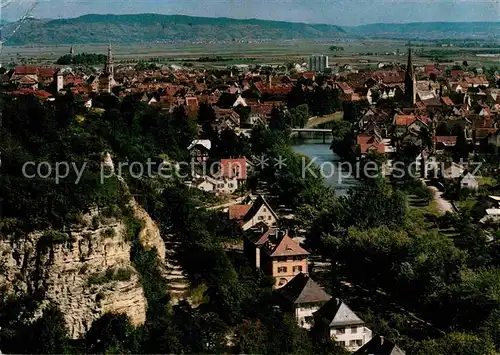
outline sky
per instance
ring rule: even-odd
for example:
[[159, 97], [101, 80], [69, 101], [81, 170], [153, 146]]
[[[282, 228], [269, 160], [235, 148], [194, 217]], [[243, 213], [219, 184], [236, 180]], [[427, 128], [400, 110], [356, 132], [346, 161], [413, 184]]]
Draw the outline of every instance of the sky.
[[[38, 4], [32, 14], [36, 18], [69, 18], [91, 13], [105, 14], [109, 13], [118, 14], [143, 13], [179, 14], [195, 16], [245, 18], [253, 18], [312, 23], [323, 23], [344, 26], [352, 26], [383, 22], [389, 23], [451, 21], [500, 21], [500, 0], [38, 0]], [[2, 10], [4, 18], [11, 21], [20, 18], [35, 0], [0, 0], [3, 2], [14, 1]]]

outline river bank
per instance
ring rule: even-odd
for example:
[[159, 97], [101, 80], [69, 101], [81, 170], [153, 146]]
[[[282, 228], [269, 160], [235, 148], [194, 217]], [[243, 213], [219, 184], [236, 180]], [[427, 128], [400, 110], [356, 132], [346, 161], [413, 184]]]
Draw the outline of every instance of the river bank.
[[330, 144], [317, 143], [315, 140], [295, 140], [292, 144], [291, 148], [295, 153], [309, 157], [318, 167], [323, 167], [324, 182], [326, 186], [334, 188], [337, 195], [340, 196], [345, 196], [351, 188], [358, 185], [360, 183], [352, 176], [347, 176], [346, 172], [341, 170], [341, 160], [339, 156], [330, 149]]

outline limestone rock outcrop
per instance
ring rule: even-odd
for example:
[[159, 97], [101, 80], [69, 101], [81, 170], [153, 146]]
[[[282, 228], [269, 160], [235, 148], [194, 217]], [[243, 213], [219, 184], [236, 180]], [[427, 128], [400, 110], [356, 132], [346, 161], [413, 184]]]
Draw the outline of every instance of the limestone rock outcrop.
[[[97, 214], [87, 215], [81, 225], [70, 227], [63, 231], [51, 231], [35, 232], [24, 235], [0, 235], [0, 289], [4, 295], [14, 294], [20, 296], [31, 294], [35, 292], [42, 294], [45, 302], [49, 301], [57, 305], [64, 316], [71, 338], [79, 338], [88, 330], [94, 321], [107, 312], [127, 314], [135, 325], [145, 323], [147, 304], [138, 273], [134, 268], [131, 259], [131, 241], [127, 239], [126, 226], [121, 220], [99, 218]], [[143, 222], [144, 227], [140, 233], [140, 240], [146, 248], [156, 247], [160, 258], [165, 259], [165, 248], [156, 225], [142, 208], [136, 205], [135, 212]]]

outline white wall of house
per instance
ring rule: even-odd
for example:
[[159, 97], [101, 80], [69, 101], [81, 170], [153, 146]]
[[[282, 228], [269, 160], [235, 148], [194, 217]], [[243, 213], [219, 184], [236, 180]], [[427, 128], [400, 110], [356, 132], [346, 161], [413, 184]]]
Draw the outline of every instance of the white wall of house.
[[330, 337], [350, 351], [355, 351], [372, 339], [372, 331], [366, 327], [362, 325], [348, 326], [348, 325], [342, 328], [330, 328]]
[[197, 185], [197, 188], [203, 191], [212, 192], [215, 190], [215, 186], [212, 182], [208, 181], [204, 181]]
[[320, 305], [316, 304], [312, 305], [302, 304], [304, 305], [297, 305], [295, 308], [295, 317], [297, 321], [298, 325], [306, 329], [310, 329], [312, 326], [314, 322], [313, 317], [313, 313], [314, 313], [319, 310], [320, 306]]
[[479, 184], [477, 178], [471, 174], [469, 172], [460, 182], [462, 188], [464, 188], [476, 190], [479, 188]]
[[243, 230], [247, 230], [253, 226], [260, 222], [263, 222], [269, 226], [271, 226], [275, 224], [276, 223], [276, 219], [273, 214], [266, 205], [263, 204], [261, 207], [249, 221], [242, 226]]
[[237, 190], [238, 186], [238, 181], [236, 178], [228, 179], [225, 178], [221, 179], [217, 179], [216, 181], [216, 185], [215, 189], [217, 193], [226, 194], [231, 194], [235, 192]]

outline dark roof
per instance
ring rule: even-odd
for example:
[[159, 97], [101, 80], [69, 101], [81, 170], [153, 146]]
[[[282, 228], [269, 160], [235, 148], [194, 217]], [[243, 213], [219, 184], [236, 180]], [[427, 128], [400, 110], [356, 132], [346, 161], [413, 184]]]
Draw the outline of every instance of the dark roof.
[[355, 352], [354, 355], [362, 355], [360, 354], [369, 355], [405, 355], [405, 352], [399, 348], [399, 347], [389, 340], [381, 336], [375, 336], [367, 343]]
[[290, 281], [283, 287], [279, 291], [281, 295], [291, 302], [297, 304], [304, 303], [327, 302], [332, 297], [327, 293], [314, 281], [307, 275], [302, 273], [299, 273]]
[[331, 327], [359, 325], [364, 324], [364, 321], [359, 318], [345, 303], [340, 300], [335, 298], [331, 298], [330, 300], [317, 311], [314, 314], [314, 316], [325, 324]]

